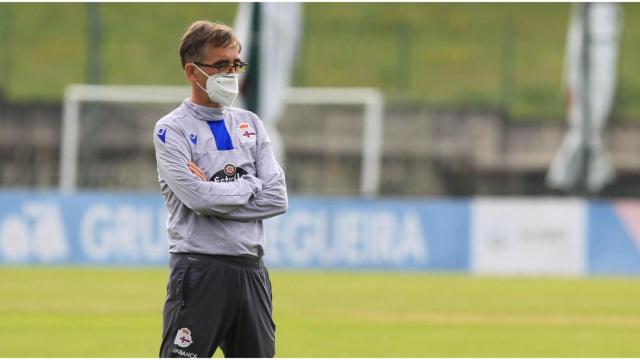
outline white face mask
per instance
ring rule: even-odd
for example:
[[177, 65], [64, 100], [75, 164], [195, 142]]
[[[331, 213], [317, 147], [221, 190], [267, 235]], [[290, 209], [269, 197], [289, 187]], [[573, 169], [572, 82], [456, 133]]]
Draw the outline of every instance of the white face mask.
[[239, 77], [238, 73], [208, 75], [195, 64], [193, 65], [206, 76], [208, 77], [206, 84], [206, 89], [204, 88], [197, 82], [196, 83], [201, 89], [207, 93], [209, 98], [212, 102], [228, 106], [232, 104], [238, 95], [239, 89], [238, 83]]

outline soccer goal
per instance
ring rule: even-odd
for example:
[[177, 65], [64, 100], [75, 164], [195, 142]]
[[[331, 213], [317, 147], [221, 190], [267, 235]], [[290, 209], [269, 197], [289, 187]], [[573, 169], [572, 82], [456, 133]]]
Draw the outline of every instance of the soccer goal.
[[[59, 187], [61, 191], [72, 192], [79, 188], [108, 188], [132, 190], [151, 190], [157, 183], [151, 138], [155, 122], [190, 96], [190, 88], [183, 86], [156, 86], [82, 85], [74, 84], [67, 87], [64, 101], [62, 138], [60, 154]], [[285, 100], [285, 107], [312, 108], [358, 107], [357, 115], [337, 121], [343, 123], [356, 123], [354, 129], [361, 134], [348, 140], [350, 148], [357, 147], [359, 168], [357, 192], [364, 196], [376, 196], [379, 190], [380, 168], [383, 141], [382, 136], [384, 101], [381, 91], [371, 88], [290, 88]], [[269, 126], [275, 149], [294, 142], [299, 136], [282, 137], [275, 126]], [[330, 138], [345, 132], [339, 129], [321, 136]], [[327, 142], [329, 148], [339, 151], [340, 146]], [[320, 118], [316, 123], [323, 123]]]

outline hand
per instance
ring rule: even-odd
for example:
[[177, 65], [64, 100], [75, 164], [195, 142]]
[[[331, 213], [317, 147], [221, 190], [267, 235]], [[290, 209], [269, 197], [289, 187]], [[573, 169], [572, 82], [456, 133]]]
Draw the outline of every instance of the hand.
[[263, 188], [263, 184], [261, 180], [253, 175], [248, 174], [243, 176], [242, 175], [242, 179], [248, 182], [251, 186], [253, 190], [253, 194], [256, 196], [261, 192]]
[[190, 161], [188, 162], [188, 166], [192, 173], [193, 173], [197, 176], [203, 181], [207, 181], [207, 179], [203, 171], [194, 163]]

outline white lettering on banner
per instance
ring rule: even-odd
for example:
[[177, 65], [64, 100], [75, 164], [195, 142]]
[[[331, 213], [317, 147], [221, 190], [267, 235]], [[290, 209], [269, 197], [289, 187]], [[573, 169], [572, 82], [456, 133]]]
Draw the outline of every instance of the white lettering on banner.
[[421, 223], [418, 216], [414, 211], [405, 216], [402, 228], [404, 236], [404, 241], [400, 242], [400, 247], [396, 253], [397, 261], [403, 261], [404, 258], [413, 258], [416, 262], [420, 262], [422, 263], [428, 261], [426, 246], [426, 242], [422, 230]]
[[[362, 251], [362, 246], [361, 242], [365, 236], [359, 235], [367, 230], [361, 228], [362, 223], [359, 214], [353, 211], [345, 211], [338, 216], [334, 217], [333, 238], [335, 243], [334, 246], [337, 249], [336, 254], [340, 254], [343, 260], [349, 265], [355, 265], [359, 263]], [[374, 239], [368, 239], [371, 241]]]
[[326, 237], [326, 214], [323, 212], [310, 212], [300, 211], [291, 213], [290, 220], [284, 222], [282, 231], [279, 232], [283, 244], [285, 244], [282, 254], [287, 259], [280, 259], [286, 261], [290, 261], [295, 265], [305, 265], [312, 261], [312, 258], [318, 254], [318, 244], [324, 241]]
[[22, 216], [14, 215], [10, 215], [2, 222], [0, 230], [0, 251], [4, 260], [11, 262], [16, 262], [27, 261], [30, 255], [30, 236], [28, 226], [26, 222]]
[[63, 220], [59, 209], [56, 205], [37, 203], [25, 203], [23, 210], [27, 216], [36, 219], [32, 234], [34, 246], [33, 249], [37, 258], [41, 261], [46, 262], [51, 262], [66, 258], [69, 254], [69, 249], [65, 234]]
[[163, 260], [166, 255], [167, 246], [164, 238], [156, 239], [153, 208], [147, 207], [120, 206], [113, 208], [103, 204], [99, 204], [90, 207], [86, 212], [81, 222], [80, 236], [82, 247], [89, 259], [94, 261], [119, 260], [133, 261], [142, 259], [153, 261]]
[[393, 239], [396, 234], [394, 232], [395, 217], [391, 214], [387, 213], [380, 213], [372, 215], [376, 218], [372, 220], [368, 229], [371, 235], [366, 236], [369, 238], [375, 237], [377, 240], [368, 248], [369, 252], [368, 257], [372, 259], [380, 259], [384, 257], [394, 245], [393, 243]]
[[24, 202], [22, 209], [23, 214], [13, 214], [6, 217], [0, 224], [0, 255], [9, 262], [22, 262], [33, 259], [43, 262], [53, 262], [63, 260], [68, 257], [70, 252], [61, 213], [57, 205], [37, 202]]
[[109, 230], [109, 224], [111, 220], [111, 212], [107, 206], [97, 205], [89, 208], [86, 212], [81, 223], [80, 234], [80, 240], [85, 253], [91, 260], [105, 260], [109, 255], [109, 245], [112, 241], [111, 238], [112, 234]]
[[330, 215], [324, 210], [299, 210], [290, 212], [286, 216], [266, 222], [269, 238], [268, 261], [275, 265], [317, 265], [374, 266], [387, 265], [401, 267], [413, 264], [425, 264], [428, 260], [427, 246], [419, 215], [413, 211], [402, 212], [378, 211], [374, 212], [353, 210], [336, 211]]

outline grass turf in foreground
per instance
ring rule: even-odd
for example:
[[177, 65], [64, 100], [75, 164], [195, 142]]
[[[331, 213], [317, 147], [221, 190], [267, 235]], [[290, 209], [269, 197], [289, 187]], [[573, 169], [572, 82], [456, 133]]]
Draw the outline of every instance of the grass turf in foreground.
[[[427, 273], [272, 271], [277, 338], [277, 355], [283, 357], [501, 357], [566, 357], [640, 357], [640, 279], [615, 279], [485, 278]], [[167, 271], [163, 269], [71, 268], [24, 268], [2, 267], [0, 273], [0, 357], [153, 357], [157, 355], [161, 330], [161, 314]]]

